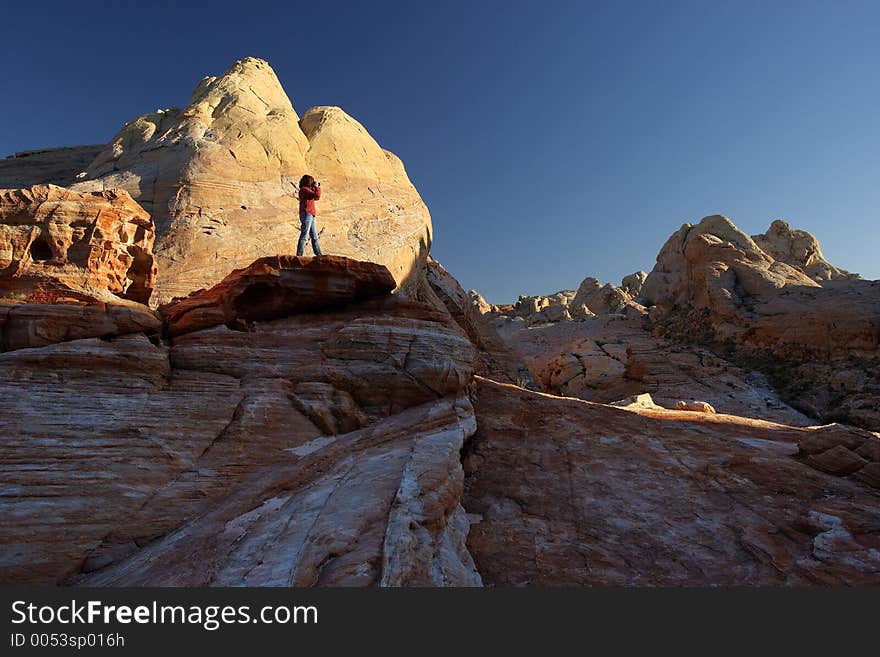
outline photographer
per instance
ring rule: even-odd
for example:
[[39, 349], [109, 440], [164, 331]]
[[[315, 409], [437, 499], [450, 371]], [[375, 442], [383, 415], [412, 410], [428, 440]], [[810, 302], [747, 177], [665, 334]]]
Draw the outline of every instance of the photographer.
[[310, 236], [315, 256], [323, 255], [319, 245], [315, 218], [316, 214], [315, 202], [321, 198], [321, 185], [310, 175], [306, 174], [301, 179], [299, 185], [299, 207], [301, 227], [297, 251], [297, 256], [303, 256], [306, 242]]

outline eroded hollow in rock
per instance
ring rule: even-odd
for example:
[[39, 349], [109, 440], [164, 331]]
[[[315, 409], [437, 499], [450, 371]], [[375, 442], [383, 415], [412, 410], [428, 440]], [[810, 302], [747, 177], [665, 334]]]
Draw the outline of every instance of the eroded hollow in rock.
[[127, 251], [132, 258], [132, 262], [126, 273], [126, 279], [130, 281], [124, 292], [119, 295], [123, 298], [146, 304], [148, 303], [153, 289], [147, 285], [152, 273], [153, 259], [150, 254], [143, 249], [133, 245], [127, 247]]
[[263, 282], [257, 282], [249, 286], [235, 298], [233, 304], [236, 316], [252, 321], [270, 319], [277, 315], [279, 300], [284, 298], [283, 291], [278, 290], [278, 286]]
[[53, 259], [53, 253], [51, 248], [47, 242], [43, 237], [39, 237], [31, 243], [29, 250], [32, 261], [47, 261]]

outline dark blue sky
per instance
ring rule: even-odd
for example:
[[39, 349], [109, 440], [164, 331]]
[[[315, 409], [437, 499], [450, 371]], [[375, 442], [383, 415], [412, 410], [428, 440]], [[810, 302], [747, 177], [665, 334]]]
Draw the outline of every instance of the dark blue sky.
[[399, 154], [432, 213], [435, 229], [434, 255], [468, 288], [475, 287], [494, 303], [575, 286], [588, 274], [613, 282], [639, 268], [650, 270], [662, 242], [680, 225], [713, 213], [727, 214], [746, 232], [761, 232], [778, 216], [817, 235], [830, 261], [871, 278], [880, 278], [880, 127], [880, 2], [454, 2], [163, 2], [17, 2], [5, 4], [0, 31], [4, 91], [0, 109], [0, 156], [28, 148], [106, 142], [124, 122], [155, 108], [185, 104], [194, 86], [205, 75], [222, 73], [233, 60], [252, 54], [270, 61], [300, 114], [313, 105], [339, 105], [364, 124], [381, 145]]

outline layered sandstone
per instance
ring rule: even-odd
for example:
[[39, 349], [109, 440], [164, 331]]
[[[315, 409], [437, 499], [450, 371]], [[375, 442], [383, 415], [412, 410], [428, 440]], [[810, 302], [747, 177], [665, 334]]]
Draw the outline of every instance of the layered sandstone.
[[161, 321], [157, 314], [141, 304], [116, 302], [27, 303], [0, 300], [0, 352], [44, 346], [66, 341], [141, 333], [155, 339], [160, 332]]
[[[0, 386], [7, 401], [0, 419], [2, 449], [3, 583], [57, 583], [70, 579], [87, 584], [245, 585], [473, 585], [481, 583], [464, 544], [469, 522], [460, 504], [463, 479], [458, 450], [476, 427], [466, 389], [473, 371], [473, 347], [448, 314], [386, 293], [394, 285], [384, 267], [340, 259], [309, 262], [279, 258], [247, 269], [236, 278], [261, 283], [291, 272], [297, 293], [315, 300], [325, 291], [331, 267], [354, 280], [353, 289], [374, 289], [375, 298], [329, 296], [320, 306], [305, 309], [270, 303], [256, 316], [234, 302], [237, 285], [221, 288], [234, 300], [219, 307], [245, 310], [231, 326], [188, 324], [187, 331], [166, 341], [150, 341], [144, 333], [74, 340], [0, 354]], [[172, 306], [163, 309], [169, 321], [192, 313], [191, 303], [182, 314]], [[293, 289], [278, 285], [267, 288], [282, 297]]]
[[[643, 395], [622, 408], [551, 396], [474, 376], [475, 369], [501, 379], [515, 374], [515, 354], [493, 338], [490, 321], [438, 263], [430, 264], [425, 303], [389, 293], [395, 282], [381, 265], [335, 258], [273, 257], [236, 271], [215, 287], [162, 307], [164, 330], [75, 339], [0, 354], [0, 386], [7, 402], [0, 417], [3, 462], [0, 470], [4, 583], [70, 583], [95, 586], [148, 585], [352, 586], [571, 585], [878, 584], [877, 496], [880, 436], [840, 425], [800, 428], [709, 411], [702, 403], [683, 411], [665, 410]], [[531, 333], [590, 324], [594, 319], [523, 329]], [[635, 325], [639, 320], [608, 314], [606, 322]], [[622, 352], [596, 340], [606, 355]]]
[[336, 107], [315, 107], [300, 119], [268, 63], [252, 57], [237, 62], [220, 77], [207, 77], [196, 87], [186, 108], [158, 110], [127, 123], [88, 167], [73, 188], [80, 190], [124, 189], [148, 211], [158, 227], [155, 253], [160, 267], [154, 302], [163, 303], [219, 282], [229, 271], [249, 265], [255, 259], [280, 253], [295, 253], [299, 234], [297, 182], [307, 172], [323, 182], [324, 196], [318, 205], [318, 223], [323, 251], [387, 265], [400, 288], [411, 293], [421, 284], [431, 237], [430, 215], [397, 157], [381, 148], [358, 122]]
[[[76, 583], [89, 585], [240, 586], [408, 586], [462, 586], [482, 584], [464, 542], [470, 525], [460, 502], [463, 479], [458, 453], [464, 438], [474, 431], [473, 413], [468, 400], [450, 398], [412, 408], [360, 430], [335, 437], [316, 437], [272, 454], [266, 466], [253, 476], [240, 477], [210, 506], [194, 519], [119, 562], [76, 578]], [[168, 499], [170, 494], [160, 490], [160, 500]]]

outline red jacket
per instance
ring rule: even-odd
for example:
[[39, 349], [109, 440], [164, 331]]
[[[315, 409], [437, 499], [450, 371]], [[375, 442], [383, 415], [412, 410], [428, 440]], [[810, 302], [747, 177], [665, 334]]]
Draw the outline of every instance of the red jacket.
[[305, 186], [299, 189], [299, 212], [305, 212], [314, 216], [316, 215], [315, 201], [321, 199], [321, 186]]

